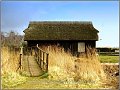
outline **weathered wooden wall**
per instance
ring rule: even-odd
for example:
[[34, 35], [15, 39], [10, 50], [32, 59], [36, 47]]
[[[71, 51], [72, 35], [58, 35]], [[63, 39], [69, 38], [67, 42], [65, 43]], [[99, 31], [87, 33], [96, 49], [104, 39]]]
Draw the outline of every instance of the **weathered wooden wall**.
[[[55, 45], [63, 47], [65, 51], [69, 51], [74, 55], [78, 54], [78, 43], [80, 42], [84, 42], [85, 44], [85, 53], [86, 51], [86, 47], [90, 47], [89, 46], [93, 48], [97, 47], [96, 46], [96, 42], [94, 41], [84, 41], [70, 40], [58, 40], [60, 41], [56, 40], [50, 40], [44, 41], [46, 40], [42, 41], [34, 40], [35, 41], [32, 40], [30, 41], [28, 41], [28, 45], [29, 47], [33, 46], [37, 46], [35, 45], [39, 44], [39, 46], [42, 45], [48, 46], [53, 45]], [[79, 51], [79, 53], [80, 53], [80, 52]]]

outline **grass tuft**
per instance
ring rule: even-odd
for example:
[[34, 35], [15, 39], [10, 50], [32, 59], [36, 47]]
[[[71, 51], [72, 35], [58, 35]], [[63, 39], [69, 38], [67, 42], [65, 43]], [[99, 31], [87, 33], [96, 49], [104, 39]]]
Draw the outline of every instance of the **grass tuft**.
[[2, 77], [2, 88], [9, 88], [14, 87], [25, 82], [26, 81], [26, 77], [24, 77], [20, 75], [17, 73], [13, 72], [9, 72], [9, 74], [7, 71], [7, 74], [3, 76]]

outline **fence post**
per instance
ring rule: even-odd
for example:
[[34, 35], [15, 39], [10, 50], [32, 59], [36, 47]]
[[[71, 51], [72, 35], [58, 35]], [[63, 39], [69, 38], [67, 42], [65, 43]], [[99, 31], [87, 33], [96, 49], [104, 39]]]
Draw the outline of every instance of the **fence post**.
[[[49, 53], [48, 53], [44, 51], [38, 47], [38, 43], [37, 45], [38, 50], [38, 54], [39, 60], [38, 58], [39, 63], [38, 63], [41, 69], [44, 71], [48, 72], [48, 59]], [[51, 47], [48, 47], [48, 51], [50, 48]]]
[[21, 70], [21, 66], [22, 54], [20, 54], [20, 62], [19, 63], [20, 67], [19, 67]]
[[20, 54], [23, 54], [23, 45], [21, 48]]
[[44, 69], [44, 51], [43, 54], [43, 64], [42, 68]]
[[39, 64], [39, 57], [40, 59], [39, 53], [40, 55], [39, 50], [38, 48], [37, 55], [37, 60]]
[[22, 70], [22, 60], [23, 56], [22, 58], [23, 51], [23, 47], [19, 48], [21, 49], [20, 53], [19, 56], [20, 54], [19, 59], [19, 65], [16, 71], [17, 72], [19, 68], [21, 72]]
[[41, 54], [42, 54], [41, 50], [39, 50], [40, 54], [39, 52], [39, 58], [40, 68], [41, 66]]
[[48, 71], [48, 58], [49, 54], [47, 54], [46, 59], [46, 65], [47, 63], [46, 68], [47, 73]]
[[22, 66], [23, 54], [23, 46], [21, 47], [20, 56], [20, 64], [19, 62], [20, 66], [20, 69], [21, 71], [23, 67]]

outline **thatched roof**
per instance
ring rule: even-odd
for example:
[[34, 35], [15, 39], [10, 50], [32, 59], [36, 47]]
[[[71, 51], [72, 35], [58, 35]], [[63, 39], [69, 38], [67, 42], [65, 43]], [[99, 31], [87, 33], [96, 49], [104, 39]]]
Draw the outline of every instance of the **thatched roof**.
[[87, 22], [71, 21], [42, 21], [40, 22], [30, 22], [28, 28], [24, 30], [25, 35], [24, 40], [98, 40], [98, 36], [97, 34], [99, 31], [94, 28], [92, 24], [92, 22]]

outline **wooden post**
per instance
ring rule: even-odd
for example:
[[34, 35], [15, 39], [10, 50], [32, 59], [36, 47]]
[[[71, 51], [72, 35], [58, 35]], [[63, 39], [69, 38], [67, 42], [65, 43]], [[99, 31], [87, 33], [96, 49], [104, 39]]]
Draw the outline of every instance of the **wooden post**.
[[42, 68], [44, 69], [44, 51], [43, 54], [43, 64]]
[[23, 54], [23, 45], [21, 48], [20, 54]]
[[47, 54], [46, 59], [46, 70], [48, 73], [48, 58], [49, 54]]
[[47, 51], [48, 53], [50, 50], [50, 46], [48, 46]]
[[21, 71], [23, 67], [22, 66], [23, 54], [23, 46], [21, 47], [20, 58], [20, 69]]
[[30, 49], [31, 57], [32, 55], [32, 46]]
[[22, 62], [21, 64], [22, 58], [22, 54], [20, 54], [20, 58], [19, 67], [21, 70], [21, 66]]
[[37, 62], [39, 63], [40, 56], [40, 52], [38, 48], [37, 57]]
[[41, 54], [42, 54], [41, 50], [39, 50], [40, 54], [39, 52], [39, 57], [40, 69], [41, 67]]

